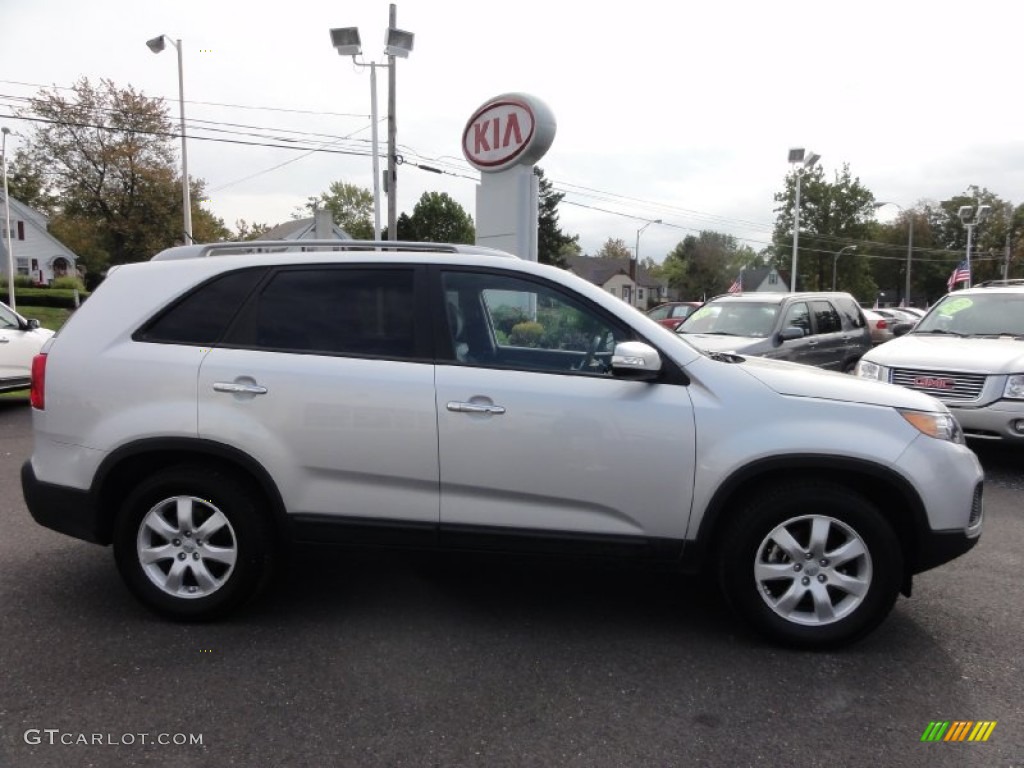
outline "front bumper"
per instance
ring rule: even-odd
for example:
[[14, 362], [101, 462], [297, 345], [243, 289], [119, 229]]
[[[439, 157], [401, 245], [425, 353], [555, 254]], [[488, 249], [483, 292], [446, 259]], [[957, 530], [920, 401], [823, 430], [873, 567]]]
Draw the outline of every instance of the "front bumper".
[[51, 529], [82, 540], [105, 545], [110, 543], [109, 531], [104, 530], [94, 498], [90, 492], [38, 481], [30, 460], [22, 465], [21, 476], [23, 494], [30, 513], [37, 523]]
[[[966, 407], [950, 402], [945, 403], [963, 428], [966, 437], [987, 440], [1001, 440], [1024, 445], [1024, 402], [1018, 401], [1000, 400], [987, 406], [974, 408]], [[1020, 429], [1014, 428], [1017, 423], [1021, 425]]]

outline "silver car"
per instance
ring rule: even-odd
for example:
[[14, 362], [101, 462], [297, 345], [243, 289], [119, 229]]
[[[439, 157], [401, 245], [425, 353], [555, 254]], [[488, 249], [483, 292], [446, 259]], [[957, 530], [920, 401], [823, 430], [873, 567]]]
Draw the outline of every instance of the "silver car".
[[911, 331], [865, 355], [857, 367], [859, 376], [893, 383], [934, 396], [947, 405], [958, 420], [969, 438], [1024, 444], [1024, 280], [995, 281], [946, 295]]
[[199, 620], [223, 616], [257, 594], [290, 541], [334, 542], [341, 545], [624, 558], [717, 575], [728, 600], [753, 628], [776, 641], [803, 647], [835, 646], [864, 636], [883, 620], [915, 574], [949, 561], [975, 546], [983, 526], [981, 467], [945, 406], [927, 395], [791, 363], [701, 351], [611, 294], [561, 269], [473, 247], [332, 240], [259, 243], [273, 252], [252, 253], [252, 243], [184, 246], [146, 263], [118, 266], [36, 359], [32, 393], [34, 449], [21, 474], [28, 509], [41, 525], [112, 548], [122, 578], [139, 600], [166, 617]]

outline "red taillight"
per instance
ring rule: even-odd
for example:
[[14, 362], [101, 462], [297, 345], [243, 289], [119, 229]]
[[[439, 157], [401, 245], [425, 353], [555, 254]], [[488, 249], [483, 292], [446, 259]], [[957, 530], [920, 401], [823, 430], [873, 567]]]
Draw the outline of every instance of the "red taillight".
[[887, 328], [887, 324], [885, 320], [884, 319], [880, 319], [877, 323], [876, 327], [881, 330], [885, 329]]
[[47, 354], [38, 354], [32, 359], [31, 374], [30, 403], [33, 408], [41, 410], [45, 409], [45, 374]]

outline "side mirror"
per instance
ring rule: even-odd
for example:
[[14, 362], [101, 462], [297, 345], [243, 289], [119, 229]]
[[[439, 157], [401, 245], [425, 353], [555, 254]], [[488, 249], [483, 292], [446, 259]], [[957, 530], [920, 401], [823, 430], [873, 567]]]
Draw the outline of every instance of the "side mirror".
[[27, 319], [27, 330], [35, 330], [40, 328], [40, 323], [36, 318]]
[[778, 337], [780, 343], [785, 341], [798, 339], [804, 337], [804, 330], [796, 326], [789, 326], [784, 328], [779, 332]]
[[902, 322], [894, 325], [892, 329], [894, 337], [898, 337], [906, 334], [914, 328], [914, 323]]
[[620, 378], [648, 381], [658, 378], [662, 368], [662, 363], [659, 353], [652, 347], [646, 343], [633, 341], [619, 343], [615, 345], [611, 361], [613, 375]]

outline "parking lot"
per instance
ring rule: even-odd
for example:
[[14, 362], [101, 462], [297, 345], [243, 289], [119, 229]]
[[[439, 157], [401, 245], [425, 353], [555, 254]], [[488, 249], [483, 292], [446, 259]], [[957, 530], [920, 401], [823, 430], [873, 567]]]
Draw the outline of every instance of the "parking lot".
[[[140, 765], [623, 766], [717, 765], [786, 766], [1024, 766], [1024, 605], [1021, 588], [1024, 542], [1024, 454], [990, 449], [980, 453], [987, 472], [986, 527], [981, 543], [966, 556], [916, 578], [913, 599], [901, 598], [887, 622], [865, 641], [835, 654], [792, 652], [761, 644], [738, 627], [707, 580], [619, 568], [561, 568], [553, 564], [303, 551], [267, 596], [229, 621], [210, 625], [167, 624], [140, 607], [121, 584], [109, 550], [46, 531], [28, 518], [17, 474], [31, 450], [30, 415], [25, 402], [0, 401], [0, 766]], [[985, 743], [921, 743], [922, 732], [934, 720], [997, 721]]]

